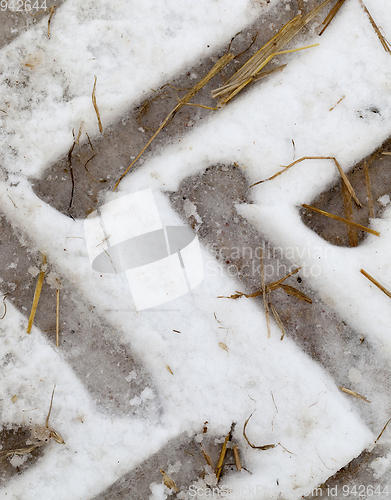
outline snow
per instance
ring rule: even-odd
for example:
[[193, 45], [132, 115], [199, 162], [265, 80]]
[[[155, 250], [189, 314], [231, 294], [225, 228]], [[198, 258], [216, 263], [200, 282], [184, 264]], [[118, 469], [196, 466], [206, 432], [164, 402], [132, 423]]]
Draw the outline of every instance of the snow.
[[[59, 350], [52, 348], [37, 327], [27, 336], [25, 318], [7, 301], [7, 314], [0, 324], [0, 358], [10, 357], [0, 382], [3, 403], [0, 416], [2, 426], [44, 423], [53, 384], [57, 384], [50, 424], [65, 438], [65, 446], [53, 442], [37, 465], [9, 482], [0, 493], [14, 499], [89, 499], [182, 432], [198, 433], [204, 420], [210, 421], [209, 432], [224, 435], [234, 421], [242, 423], [253, 413], [247, 429], [253, 443], [282, 445], [263, 452], [249, 448], [239, 430], [234, 434], [251, 475], [239, 474], [222, 478], [228, 498], [237, 499], [254, 490], [258, 500], [275, 498], [296, 499], [310, 492], [372, 443], [375, 436], [356, 413], [348, 397], [340, 392], [334, 380], [287, 337], [282, 343], [275, 323], [268, 340], [264, 312], [254, 303], [243, 298], [233, 301], [216, 298], [236, 292], [237, 284], [205, 248], [201, 248], [206, 278], [195, 290], [152, 311], [136, 311], [125, 275], [103, 274], [92, 270], [87, 250], [83, 221], [72, 221], [41, 201], [33, 192], [27, 177], [37, 176], [72, 144], [71, 130], [81, 125], [97, 133], [96, 117], [91, 105], [92, 77], [98, 75], [97, 98], [104, 127], [121, 116], [122, 111], [138, 102], [146, 88], [159, 85], [210, 51], [221, 46], [262, 11], [262, 4], [248, 0], [134, 2], [69, 0], [57, 11], [50, 40], [43, 21], [0, 51], [2, 70], [0, 89], [8, 113], [2, 117], [2, 166], [10, 177], [0, 182], [1, 209], [37, 250], [46, 252], [51, 262], [81, 292], [86, 301], [97, 306], [141, 360], [156, 384], [157, 394], [148, 387], [129, 404], [157, 398], [163, 415], [141, 420], [102, 414]], [[177, 189], [181, 181], [215, 163], [238, 162], [252, 183], [268, 177], [301, 156], [336, 156], [345, 171], [391, 135], [391, 58], [383, 50], [358, 2], [349, 1], [321, 39], [311, 36], [320, 46], [293, 54], [287, 68], [207, 118], [178, 144], [170, 145], [121, 182], [119, 191], [108, 195], [106, 203], [152, 187], [164, 224], [182, 225], [163, 192]], [[291, 262], [308, 270], [305, 281], [349, 324], [383, 347], [386, 356], [391, 354], [389, 299], [358, 272], [362, 267], [390, 289], [391, 208], [370, 224], [382, 237], [370, 236], [356, 249], [333, 248], [301, 223], [297, 206], [310, 201], [337, 179], [338, 173], [332, 160], [308, 160], [252, 190], [254, 204], [238, 206], [238, 212], [259, 228], [269, 241], [292, 251]], [[391, 7], [388, 1], [366, 1], [369, 11], [381, 18], [384, 32], [391, 33]], [[162, 484], [152, 483], [150, 500], [169, 498], [169, 491]], [[181, 498], [205, 498], [202, 480]], [[371, 464], [379, 478], [389, 466], [390, 458]], [[195, 205], [189, 201], [184, 209], [201, 224]], [[350, 381], [359, 382], [361, 373], [356, 367], [348, 367]], [[48, 284], [57, 287], [57, 274], [49, 269]], [[126, 380], [130, 381], [139, 375], [130, 371]], [[15, 86], [5, 84], [8, 77]]]

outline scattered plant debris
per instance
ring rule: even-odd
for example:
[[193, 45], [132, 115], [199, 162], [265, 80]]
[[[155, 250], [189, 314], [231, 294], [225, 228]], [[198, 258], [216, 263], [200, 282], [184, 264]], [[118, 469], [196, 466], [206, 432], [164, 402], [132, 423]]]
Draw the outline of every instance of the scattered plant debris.
[[[362, 0], [358, 0], [360, 5], [368, 17], [372, 27], [377, 35], [384, 49], [387, 53], [391, 54], [391, 46], [389, 42], [385, 38], [381, 32], [378, 26]], [[326, 17], [322, 24], [325, 25], [319, 34], [322, 35], [325, 30], [329, 25], [345, 2], [345, 0], [338, 0], [334, 6]]]
[[30, 428], [30, 436], [21, 443], [25, 442], [25, 446], [20, 447], [9, 450], [0, 451], [0, 461], [1, 461], [10, 456], [15, 455], [27, 455], [35, 449], [39, 447], [44, 446], [49, 443], [50, 439], [53, 438], [58, 444], [65, 444], [65, 442], [61, 435], [49, 425], [49, 421], [52, 408], [54, 394], [56, 385], [54, 386], [49, 409], [46, 420], [44, 425], [35, 425]]
[[[195, 104], [189, 102], [195, 95], [235, 57], [232, 53], [228, 52], [221, 57], [206, 76], [201, 79], [195, 86], [191, 88], [167, 116], [129, 166], [119, 178], [114, 187], [114, 192], [119, 184], [133, 166], [140, 158], [163, 128], [172, 120], [179, 109], [186, 105], [192, 105], [208, 109], [215, 110], [224, 105], [243, 89], [247, 85], [251, 82], [268, 75], [276, 71], [280, 71], [284, 66], [272, 69], [264, 73], [260, 73], [264, 66], [276, 55], [290, 53], [316, 46], [316, 44], [310, 46], [282, 51], [281, 49], [311, 21], [331, 0], [326, 0], [304, 16], [300, 14], [287, 23], [272, 39], [253, 56], [230, 78], [226, 84], [211, 93], [212, 98], [220, 98], [219, 104], [214, 108], [206, 106]], [[150, 101], [144, 105], [148, 108]], [[143, 115], [144, 111], [142, 107], [141, 114]]]
[[220, 58], [206, 76], [201, 79], [180, 101], [167, 116], [140, 152], [121, 176], [116, 183], [114, 187], [114, 191], [116, 190], [119, 184], [128, 172], [139, 159], [156, 137], [166, 125], [184, 105], [186, 105], [195, 95], [199, 91], [217, 74], [219, 73], [224, 66], [234, 58], [234, 55], [230, 53], [226, 53]]
[[277, 311], [271, 300], [271, 292], [279, 288], [281, 288], [284, 292], [310, 304], [312, 303], [312, 299], [296, 288], [292, 286], [283, 283], [286, 279], [295, 274], [301, 269], [299, 267], [284, 277], [276, 281], [266, 285], [262, 277], [263, 273], [262, 258], [261, 261], [261, 271], [262, 289], [250, 294], [246, 294], [238, 291], [234, 294], [228, 297], [220, 296], [218, 298], [238, 299], [243, 296], [247, 298], [253, 298], [263, 295], [264, 306], [266, 314], [267, 327], [268, 331], [268, 339], [270, 336], [270, 319], [269, 306], [281, 331], [281, 340], [285, 337], [285, 329]]

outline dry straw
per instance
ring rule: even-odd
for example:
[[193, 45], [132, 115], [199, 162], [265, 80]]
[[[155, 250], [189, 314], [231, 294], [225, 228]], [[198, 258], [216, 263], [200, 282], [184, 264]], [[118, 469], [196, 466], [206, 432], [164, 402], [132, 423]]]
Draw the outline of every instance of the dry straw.
[[114, 192], [122, 180], [129, 171], [145, 152], [156, 137], [163, 129], [174, 117], [177, 112], [185, 105], [193, 105], [203, 108], [215, 110], [219, 107], [226, 104], [246, 86], [250, 83], [279, 70], [283, 69], [283, 65], [262, 73], [261, 71], [271, 59], [280, 54], [290, 53], [312, 47], [318, 44], [296, 49], [281, 50], [332, 0], [326, 0], [317, 7], [304, 16], [300, 14], [287, 23], [276, 35], [253, 56], [221, 87], [211, 93], [212, 98], [219, 98], [219, 102], [218, 106], [214, 108], [190, 103], [191, 99], [215, 76], [231, 61], [234, 59], [234, 55], [228, 52], [221, 57], [205, 77], [204, 77], [194, 86], [187, 93], [167, 116], [129, 166], [119, 178], [114, 187]]
[[385, 294], [390, 298], [391, 298], [391, 292], [389, 291], [374, 278], [368, 273], [365, 270], [361, 269], [360, 272], [377, 287]]
[[380, 237], [380, 233], [374, 230], [362, 225], [343, 218], [333, 214], [331, 214], [327, 212], [312, 206], [306, 204], [302, 204], [302, 207], [328, 217], [335, 220], [339, 221], [363, 231], [373, 234]]
[[43, 283], [47, 265], [46, 255], [42, 253], [41, 256], [42, 265], [35, 291], [33, 301], [27, 328], [27, 333], [30, 334], [33, 325], [34, 319], [38, 305], [39, 300], [41, 293]]

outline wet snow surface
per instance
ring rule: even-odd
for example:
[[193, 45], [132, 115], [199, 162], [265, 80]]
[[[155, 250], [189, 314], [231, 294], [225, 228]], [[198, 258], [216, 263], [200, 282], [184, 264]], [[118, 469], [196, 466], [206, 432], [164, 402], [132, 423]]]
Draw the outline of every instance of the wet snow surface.
[[[138, 499], [163, 500], [168, 498], [295, 499], [318, 496], [388, 498], [391, 493], [391, 430], [387, 428], [375, 445], [375, 440], [390, 416], [391, 301], [359, 272], [362, 268], [391, 290], [389, 186], [376, 187], [383, 213], [368, 224], [381, 235], [368, 234], [356, 248], [333, 246], [302, 222], [299, 205], [311, 202], [340, 179], [333, 161], [308, 159], [271, 181], [248, 188], [302, 156], [335, 156], [346, 172], [391, 136], [391, 56], [385, 52], [358, 0], [348, 0], [321, 38], [316, 31], [327, 10], [290, 46], [320, 45], [288, 56], [285, 70], [257, 83], [216, 113], [190, 107], [142, 160], [113, 193], [110, 188], [151, 135], [135, 119], [140, 103], [163, 84], [184, 77], [194, 85], [203, 75], [196, 65], [212, 66], [237, 32], [255, 24], [265, 42], [301, 7], [312, 8], [317, 2], [235, 0], [197, 1], [65, 1], [55, 10], [47, 37], [47, 19], [20, 23], [11, 42], [9, 32], [1, 49], [0, 104], [1, 136], [0, 206], [1, 291], [4, 297], [0, 307], [0, 452], [31, 445], [33, 425], [45, 425], [53, 389], [56, 385], [49, 425], [66, 440], [64, 445], [53, 440], [30, 451], [0, 457], [1, 499]], [[187, 224], [195, 237], [171, 254], [162, 265], [150, 260], [141, 271], [114, 272], [104, 272], [92, 263], [97, 254], [112, 259], [111, 248], [144, 233]], [[227, 299], [238, 291], [250, 293], [262, 288], [261, 257], [262, 252], [266, 284], [281, 278], [298, 267], [302, 268], [285, 282], [312, 298], [312, 305], [278, 289], [270, 297], [286, 328], [285, 339], [272, 316], [269, 335], [262, 297]], [[391, 5], [384, 0], [366, 0], [367, 7], [386, 35], [391, 36]], [[41, 297], [31, 334], [25, 332], [41, 265], [41, 252], [48, 260]], [[221, 480], [218, 485], [214, 471], [224, 438], [233, 429]], [[88, 164], [96, 179], [78, 183], [85, 164], [82, 147], [97, 156]], [[104, 130], [100, 135], [91, 96], [95, 74], [97, 78], [96, 97]], [[55, 344], [57, 287], [60, 299], [60, 347]], [[70, 149], [80, 128], [82, 142], [69, 165]], [[242, 429], [251, 414], [246, 430], [249, 441], [256, 446], [276, 445], [263, 451], [249, 446]], [[237, 444], [243, 468], [236, 471], [232, 449]], [[153, 204], [136, 206], [141, 192], [153, 197]], [[166, 487], [161, 469], [173, 479], [177, 490]], [[152, 238], [142, 252], [147, 260], [157, 240]], [[340, 391], [342, 386], [366, 397], [371, 403]], [[243, 33], [238, 53], [250, 42]], [[351, 468], [328, 480], [357, 457]], [[160, 301], [162, 290], [176, 299]], [[135, 135], [123, 131], [131, 120]], [[15, 15], [8, 8], [0, 13], [3, 18]]]

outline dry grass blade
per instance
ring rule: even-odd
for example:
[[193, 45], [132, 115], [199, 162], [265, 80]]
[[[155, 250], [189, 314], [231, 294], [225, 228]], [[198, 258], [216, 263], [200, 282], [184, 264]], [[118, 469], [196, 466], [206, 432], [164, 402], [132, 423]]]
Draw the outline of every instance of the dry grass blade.
[[335, 163], [339, 172], [343, 182], [344, 182], [347, 189], [350, 194], [356, 203], [362, 209], [362, 205], [358, 199], [355, 193], [353, 188], [350, 183], [346, 175], [343, 171], [340, 165], [334, 156], [329, 158], [324, 158], [327, 159], [332, 159]]
[[362, 206], [355, 193], [353, 188], [350, 183], [346, 175], [343, 171], [339, 163], [335, 157], [313, 156], [307, 156], [299, 159], [286, 166], [283, 166], [284, 170], [280, 171], [269, 178], [255, 183], [249, 187], [253, 187], [261, 183], [272, 180], [280, 175], [295, 165], [301, 162], [308, 160], [333, 160], [338, 170], [343, 182], [344, 182], [348, 191], [353, 198], [357, 205], [361, 208]]
[[380, 233], [367, 227], [357, 223], [348, 220], [330, 213], [324, 211], [315, 207], [310, 206], [305, 204], [302, 204], [303, 207], [307, 209], [321, 214], [335, 220], [339, 221], [357, 228], [357, 229], [373, 234], [380, 237]]
[[48, 20], [48, 38], [50, 38], [50, 26], [52, 17], [54, 13], [54, 8], [55, 10], [56, 6], [51, 6], [49, 10], [50, 10], [50, 12]]
[[308, 303], [312, 304], [312, 300], [302, 292], [294, 287], [289, 285], [283, 284], [281, 284], [280, 287], [281, 288], [288, 294]]
[[[137, 120], [140, 126], [145, 130], [150, 130], [155, 132], [157, 130], [150, 127], [149, 127], [142, 123], [142, 119], [148, 112], [152, 103], [162, 97], [167, 95], [167, 92], [162, 92], [157, 95], [151, 99], [147, 100], [142, 104], [140, 108], [137, 116]], [[166, 123], [167, 127], [168, 123]], [[179, 90], [181, 89], [176, 89]]]
[[329, 113], [330, 112], [334, 109], [335, 109], [335, 107], [345, 98], [345, 94], [341, 99], [338, 100], [336, 104], [329, 109]]
[[65, 442], [64, 440], [58, 432], [54, 430], [51, 426], [48, 426], [49, 431], [50, 429], [50, 434], [53, 439], [59, 444], [65, 444]]
[[238, 445], [235, 445], [233, 448], [234, 457], [235, 463], [237, 470], [237, 471], [241, 471], [242, 470], [242, 466], [241, 463], [238, 449]]
[[362, 0], [358, 0], [360, 4], [364, 11], [367, 15], [373, 28], [377, 35], [384, 49], [387, 53], [391, 54], [391, 46], [389, 42], [385, 39], [376, 23]]
[[297, 35], [301, 30], [305, 26], [332, 0], [325, 0], [323, 3], [316, 7], [305, 16], [298, 15], [283, 26], [280, 31], [255, 54], [230, 78], [226, 84], [212, 92], [212, 98], [220, 98], [220, 103], [225, 104], [231, 99], [248, 84], [253, 81], [261, 70], [273, 57], [279, 53], [293, 52], [300, 49], [295, 49], [288, 51], [282, 51], [283, 47]]
[[179, 488], [178, 488], [173, 480], [161, 469], [159, 469], [163, 476], [163, 482], [169, 489], [173, 489], [177, 494], [179, 492]]
[[319, 34], [319, 36], [321, 36], [338, 12], [342, 6], [344, 4], [345, 0], [337, 0], [337, 2], [326, 17], [322, 24], [325, 25]]
[[10, 456], [15, 455], [25, 455], [31, 452], [39, 446], [34, 444], [34, 445], [27, 446], [22, 448], [16, 448], [16, 449], [0, 451], [0, 461], [1, 461]]
[[61, 444], [65, 444], [65, 442], [59, 433], [52, 428], [49, 424], [49, 421], [53, 403], [54, 394], [56, 386], [55, 384], [52, 393], [50, 405], [48, 413], [45, 424], [45, 427], [50, 430], [50, 435], [57, 443]]
[[368, 202], [368, 206], [369, 214], [370, 218], [374, 218], [373, 200], [372, 193], [371, 184], [370, 180], [368, 164], [366, 160], [364, 162], [364, 171], [365, 177], [366, 187]]
[[218, 343], [218, 344], [220, 348], [224, 350], [228, 353], [229, 352], [229, 348], [228, 347], [225, 343], [221, 342]]
[[56, 291], [56, 346], [59, 347], [59, 299], [60, 291], [58, 288]]
[[200, 445], [201, 451], [202, 453], [204, 458], [208, 465], [213, 469], [214, 469], [213, 463], [211, 458], [209, 454], [207, 452], [201, 442]]
[[386, 423], [382, 430], [378, 436], [375, 441], [376, 444], [377, 442], [380, 438], [386, 429], [388, 425], [391, 420], [391, 417]]
[[269, 300], [268, 294], [266, 293], [266, 289], [264, 271], [263, 255], [261, 255], [261, 284], [263, 299], [263, 303], [265, 311], [267, 330], [267, 335], [269, 339], [271, 337], [270, 324], [270, 316], [268, 304]]
[[42, 262], [42, 266], [41, 271], [39, 274], [38, 280], [34, 294], [33, 303], [28, 323], [27, 329], [27, 333], [30, 334], [32, 328], [35, 315], [37, 309], [40, 296], [44, 279], [46, 268], [46, 257], [43, 253], [41, 257]]
[[[242, 292], [236, 291], [236, 294], [229, 296], [219, 296], [218, 298], [238, 299], [239, 297], [254, 298], [264, 294], [264, 292], [269, 293], [279, 288], [284, 281], [288, 278], [297, 273], [300, 269], [300, 267], [294, 270], [288, 274], [284, 277], [276, 281], [266, 285], [264, 290], [259, 290], [250, 294], [246, 294]], [[261, 267], [261, 277], [262, 275], [262, 265]]]
[[94, 76], [95, 80], [94, 79], [94, 84], [92, 94], [92, 101], [97, 118], [98, 121], [99, 131], [101, 134], [103, 131], [103, 127], [101, 121], [100, 115], [96, 100], [96, 90], [97, 76]]
[[256, 446], [250, 442], [247, 436], [245, 431], [249, 421], [252, 416], [252, 414], [250, 414], [250, 415], [246, 421], [245, 421], [243, 429], [243, 435], [246, 441], [251, 448], [256, 449], [263, 450], [267, 450], [276, 447], [276, 445], [274, 444], [260, 446]]
[[301, 268], [299, 267], [294, 270], [281, 279], [271, 283], [267, 285], [268, 291], [272, 291], [280, 287], [280, 286], [285, 280], [298, 272]]
[[284, 340], [283, 339], [286, 333], [284, 326], [277, 311], [274, 306], [273, 303], [270, 302], [270, 307], [272, 311], [274, 317], [276, 321], [279, 328], [280, 328], [281, 334], [280, 340]]
[[51, 397], [51, 400], [49, 409], [45, 424], [47, 428], [48, 426], [49, 428], [49, 421], [52, 408], [53, 401], [55, 389], [56, 386], [54, 386]]
[[339, 386], [339, 389], [343, 392], [350, 395], [355, 397], [359, 399], [361, 399], [369, 403], [371, 402], [365, 397], [357, 393], [356, 392], [343, 387]]
[[7, 311], [7, 306], [5, 301], [7, 296], [8, 296], [8, 293], [7, 293], [3, 295], [3, 300], [4, 312], [2, 316], [1, 315], [0, 320], [4, 319], [6, 315]]
[[198, 92], [234, 58], [234, 54], [228, 53], [221, 57], [205, 77], [200, 80], [180, 101], [167, 116], [156, 131], [152, 136], [147, 143], [129, 166], [121, 176], [114, 186], [114, 191], [116, 190], [119, 184], [124, 177], [133, 166], [139, 159], [156, 137], [166, 125], [171, 120], [181, 107], [187, 104], [196, 94]]
[[282, 71], [287, 65], [288, 64], [283, 64], [261, 72], [255, 77], [254, 76], [253, 82], [256, 82], [272, 74]]
[[219, 296], [216, 298], [218, 298], [234, 299], [235, 300], [245, 295], [244, 293], [236, 291], [238, 292], [235, 294], [230, 295], [232, 296]]
[[[225, 105], [246, 86], [250, 83], [261, 78], [268, 75], [258, 75], [259, 71], [270, 62], [271, 59], [278, 55], [286, 54], [295, 52], [318, 46], [318, 44], [313, 44], [311, 45], [295, 49], [286, 50], [273, 53], [258, 65], [254, 71], [254, 74], [248, 77], [235, 79], [216, 90], [211, 93], [212, 98], [222, 97], [225, 94], [229, 93], [228, 97], [223, 97], [220, 99], [219, 106]], [[272, 71], [268, 74], [270, 74], [274, 71]]]
[[389, 291], [374, 278], [368, 273], [365, 270], [361, 269], [360, 272], [377, 287], [390, 298], [391, 298], [391, 292]]
[[232, 435], [232, 429], [226, 437], [221, 450], [217, 465], [215, 471], [217, 481], [219, 481], [221, 474], [222, 469], [227, 449], [227, 444], [229, 440], [230, 442]]
[[[341, 192], [343, 200], [345, 218], [353, 223], [353, 213], [352, 198], [346, 187], [347, 186], [342, 182], [341, 188]], [[358, 238], [357, 229], [351, 226], [352, 225], [347, 225], [348, 234], [348, 238], [350, 247], [358, 247]]]

